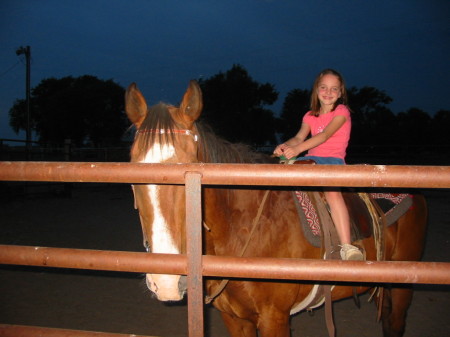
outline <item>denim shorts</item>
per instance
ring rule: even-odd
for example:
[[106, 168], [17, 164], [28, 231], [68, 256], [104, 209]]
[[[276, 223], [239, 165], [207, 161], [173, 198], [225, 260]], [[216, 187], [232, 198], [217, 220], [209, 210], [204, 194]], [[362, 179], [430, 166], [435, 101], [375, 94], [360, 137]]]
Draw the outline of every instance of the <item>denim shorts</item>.
[[333, 157], [328, 157], [310, 156], [307, 156], [303, 157], [298, 157], [297, 160], [309, 160], [307, 159], [314, 160], [317, 164], [332, 165], [345, 165], [345, 161], [341, 158]]

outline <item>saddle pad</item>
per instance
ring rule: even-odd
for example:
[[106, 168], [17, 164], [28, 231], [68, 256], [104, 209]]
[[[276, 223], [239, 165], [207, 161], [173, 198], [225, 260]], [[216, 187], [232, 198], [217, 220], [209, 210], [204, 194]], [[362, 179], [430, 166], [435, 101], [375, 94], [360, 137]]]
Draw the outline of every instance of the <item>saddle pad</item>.
[[386, 225], [388, 226], [392, 224], [398, 220], [412, 205], [413, 195], [402, 193], [404, 194], [384, 193], [370, 193], [371, 198], [375, 199], [378, 205], [381, 209], [385, 215], [386, 219]]
[[[294, 193], [299, 216], [300, 218], [305, 236], [312, 245], [317, 247], [321, 247], [321, 226], [317, 212], [307, 193], [303, 191], [295, 191]], [[410, 208], [412, 204], [412, 196], [408, 194], [380, 193], [369, 193], [370, 197], [375, 200], [386, 216], [386, 225], [388, 226], [392, 224]]]

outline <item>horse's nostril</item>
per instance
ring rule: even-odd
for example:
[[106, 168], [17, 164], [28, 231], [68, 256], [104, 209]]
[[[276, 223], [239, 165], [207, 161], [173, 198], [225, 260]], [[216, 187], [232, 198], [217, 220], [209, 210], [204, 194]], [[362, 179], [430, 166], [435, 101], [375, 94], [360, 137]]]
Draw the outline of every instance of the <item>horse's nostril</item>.
[[187, 288], [187, 277], [183, 275], [181, 275], [178, 284], [179, 289], [181, 293], [185, 293], [184, 292]]
[[149, 290], [150, 290], [155, 293], [158, 292], [158, 287], [156, 283], [152, 280], [149, 280], [147, 276], [146, 280], [146, 284]]

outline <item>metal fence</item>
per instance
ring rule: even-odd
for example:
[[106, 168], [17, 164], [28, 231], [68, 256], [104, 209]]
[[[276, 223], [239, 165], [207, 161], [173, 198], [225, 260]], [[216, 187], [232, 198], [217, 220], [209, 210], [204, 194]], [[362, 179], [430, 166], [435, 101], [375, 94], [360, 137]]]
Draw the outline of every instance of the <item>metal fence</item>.
[[[132, 142], [123, 140], [120, 146], [114, 147], [76, 146], [68, 140], [64, 143], [47, 143], [32, 141], [29, 147], [26, 146], [27, 142], [23, 140], [7, 139], [0, 139], [0, 161], [19, 161], [23, 160], [32, 161], [61, 161], [84, 162], [128, 162], [130, 149]], [[420, 146], [414, 145], [398, 145], [394, 144], [384, 145], [362, 145], [350, 144], [346, 159], [348, 163], [352, 164], [363, 163], [397, 165], [450, 165], [450, 157], [442, 155], [449, 152], [450, 148], [448, 145], [434, 144], [425, 144]], [[252, 146], [256, 151], [271, 154], [276, 145], [263, 145], [253, 144]]]
[[60, 144], [54, 143], [43, 143], [32, 141], [28, 147], [25, 141], [8, 139], [0, 139], [0, 161], [53, 161], [100, 162], [128, 162], [131, 143], [124, 142], [121, 147], [79, 147], [75, 146], [68, 140], [64, 143]]
[[[203, 276], [285, 279], [312, 281], [351, 282], [450, 284], [450, 263], [434, 262], [372, 262], [368, 264], [362, 261], [283, 260], [272, 258], [248, 258], [209, 256], [202, 256], [201, 237], [201, 185], [315, 186], [336, 186], [386, 188], [450, 188], [450, 166], [410, 166], [354, 165], [338, 166], [316, 165], [306, 166], [253, 164], [184, 164], [170, 165], [164, 164], [52, 162], [0, 162], [0, 181], [36, 181], [71, 182], [180, 184], [186, 186], [187, 255], [154, 254], [131, 252], [99, 251], [59, 248], [12, 246], [0, 245], [0, 263], [7, 264], [147, 273], [183, 274], [188, 276], [188, 322], [189, 336], [203, 336]], [[0, 336], [13, 336], [12, 330], [22, 328], [0, 325]], [[89, 336], [89, 332], [78, 332], [77, 336]], [[62, 331], [59, 336], [69, 335]], [[46, 335], [54, 333], [52, 328]]]

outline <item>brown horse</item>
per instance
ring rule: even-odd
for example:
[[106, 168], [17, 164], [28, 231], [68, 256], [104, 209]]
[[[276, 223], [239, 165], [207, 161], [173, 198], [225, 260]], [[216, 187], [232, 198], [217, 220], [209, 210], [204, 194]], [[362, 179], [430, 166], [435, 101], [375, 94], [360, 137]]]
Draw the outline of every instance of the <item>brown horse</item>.
[[[198, 121], [202, 108], [201, 90], [195, 81], [191, 81], [179, 107], [160, 103], [150, 108], [134, 83], [126, 91], [126, 112], [137, 131], [131, 153], [131, 162], [175, 164], [180, 163], [267, 163], [274, 160], [267, 156], [250, 151], [241, 145], [233, 144], [217, 137]], [[213, 303], [220, 312], [231, 336], [262, 337], [290, 337], [290, 314], [305, 309], [304, 304], [315, 285], [302, 282], [286, 282], [231, 280]], [[205, 233], [205, 254], [216, 255], [238, 256], [249, 237], [253, 221], [266, 191], [259, 189], [216, 187], [209, 186], [203, 188], [203, 221], [208, 229]], [[269, 193], [257, 227], [245, 252], [247, 257], [265, 257], [321, 259], [321, 249], [311, 245], [302, 232], [292, 192], [274, 188]], [[150, 185], [134, 185], [135, 200], [139, 213], [143, 231], [145, 247], [151, 252], [181, 254], [185, 253], [185, 186]], [[413, 205], [396, 223], [388, 228], [386, 235], [386, 260], [416, 261], [421, 257], [424, 241], [427, 209], [424, 199], [419, 196], [414, 198]], [[402, 336], [404, 332], [406, 315], [412, 296], [412, 290], [408, 287], [392, 288], [385, 289], [382, 316], [384, 336]], [[146, 274], [146, 283], [161, 301], [176, 301], [182, 299], [186, 291], [185, 276], [173, 275], [154, 275]], [[335, 286], [332, 292], [332, 299], [336, 300], [352, 296], [353, 286]], [[367, 260], [376, 260], [375, 244], [373, 238], [364, 239]], [[208, 294], [214, 293], [219, 286], [220, 280], [206, 280], [206, 289]], [[356, 287], [359, 293], [367, 290], [367, 285]]]

